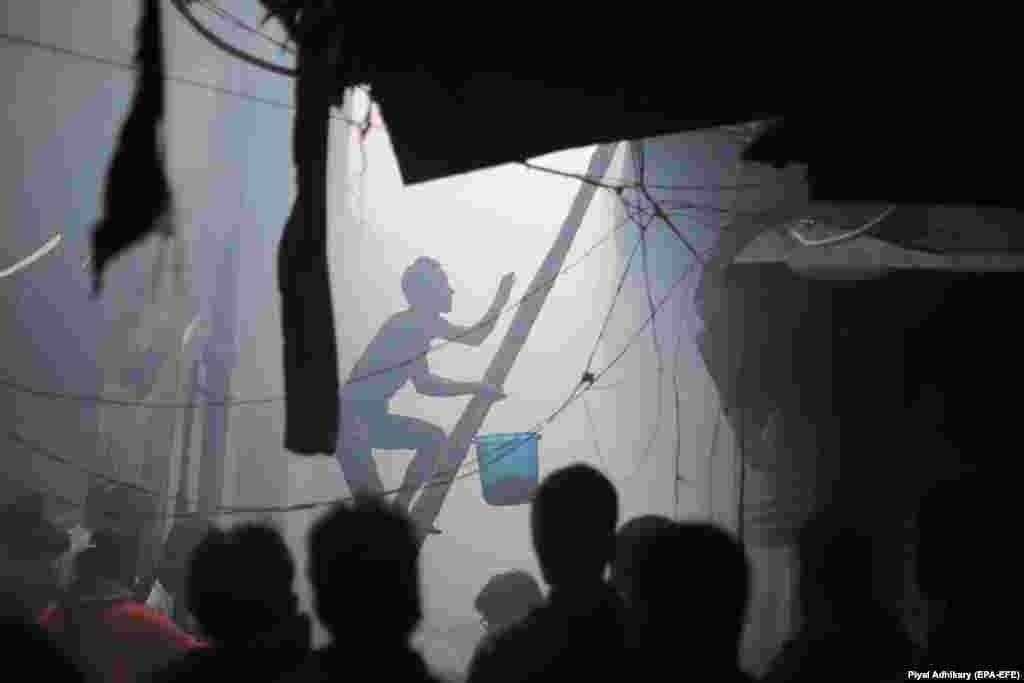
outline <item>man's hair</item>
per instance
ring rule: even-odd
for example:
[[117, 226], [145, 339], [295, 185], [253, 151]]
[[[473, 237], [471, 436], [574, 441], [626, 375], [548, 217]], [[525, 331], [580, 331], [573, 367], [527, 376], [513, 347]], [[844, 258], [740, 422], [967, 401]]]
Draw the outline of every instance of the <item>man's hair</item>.
[[438, 275], [441, 269], [440, 263], [432, 258], [421, 256], [404, 270], [401, 280], [401, 286], [406, 300], [413, 306], [423, 299], [423, 291], [432, 288], [434, 280]]
[[744, 548], [734, 535], [713, 523], [697, 521], [676, 522], [670, 532], [658, 534], [651, 545], [650, 559], [661, 571], [660, 588], [665, 592], [675, 591], [675, 596], [662, 594], [664, 606], [678, 615], [688, 612], [694, 624], [701, 624], [711, 638], [726, 638], [722, 645], [738, 646], [750, 600], [751, 584], [750, 566]]
[[650, 552], [652, 545], [657, 538], [675, 531], [676, 525], [671, 519], [658, 515], [643, 515], [632, 519], [622, 526], [617, 535], [615, 556], [612, 566], [612, 584], [629, 599], [650, 599], [650, 590], [657, 590], [658, 567], [652, 563]]
[[530, 610], [543, 603], [543, 596], [539, 584], [533, 576], [523, 571], [515, 570], [494, 575], [483, 587], [474, 602], [474, 608], [489, 621], [498, 625], [504, 625], [526, 616]]
[[189, 609], [208, 635], [221, 642], [245, 639], [270, 629], [295, 610], [296, 600], [293, 590], [295, 567], [290, 551], [280, 533], [273, 526], [246, 522], [229, 530], [212, 529], [195, 548], [189, 561], [186, 588], [186, 602]]
[[578, 580], [601, 578], [605, 567], [613, 556], [618, 513], [618, 496], [614, 486], [605, 475], [587, 464], [574, 464], [556, 471], [546, 477], [539, 487], [532, 502], [531, 524], [534, 547], [545, 579], [553, 588], [572, 584]]
[[406, 638], [414, 631], [421, 618], [419, 574], [419, 546], [413, 524], [405, 514], [376, 497], [360, 494], [349, 504], [339, 504], [314, 524], [309, 536], [309, 577], [315, 593], [315, 606], [321, 621], [336, 636], [342, 632], [345, 622], [355, 618], [359, 623], [353, 627], [367, 636], [387, 639]]

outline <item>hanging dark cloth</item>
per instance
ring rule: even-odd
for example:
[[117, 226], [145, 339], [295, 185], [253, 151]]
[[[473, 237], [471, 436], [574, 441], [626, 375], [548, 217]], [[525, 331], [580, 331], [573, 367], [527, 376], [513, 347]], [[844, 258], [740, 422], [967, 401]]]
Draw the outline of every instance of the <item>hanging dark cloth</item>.
[[339, 428], [339, 385], [333, 308], [327, 259], [327, 212], [326, 201], [330, 103], [335, 77], [326, 54], [328, 39], [325, 31], [313, 31], [304, 36], [300, 44], [296, 85], [296, 110], [293, 135], [293, 158], [297, 171], [297, 194], [278, 250], [278, 277], [281, 299], [284, 352], [285, 416], [284, 448], [301, 455], [334, 454]]
[[164, 164], [161, 126], [165, 113], [165, 69], [160, 7], [157, 0], [141, 0], [142, 13], [137, 30], [137, 49], [135, 61], [139, 69], [135, 97], [121, 131], [115, 152], [107, 174], [104, 196], [104, 214], [94, 229], [92, 239], [93, 294], [101, 291], [104, 270], [110, 261], [131, 246], [156, 231], [172, 237], [172, 223], [168, 220], [172, 207], [172, 196]]

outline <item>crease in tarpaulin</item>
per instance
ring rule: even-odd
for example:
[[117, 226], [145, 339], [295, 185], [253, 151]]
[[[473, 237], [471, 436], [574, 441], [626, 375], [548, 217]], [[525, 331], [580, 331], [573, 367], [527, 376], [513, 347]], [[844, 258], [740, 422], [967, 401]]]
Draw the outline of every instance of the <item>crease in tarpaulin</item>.
[[[339, 431], [339, 384], [333, 307], [327, 259], [327, 210], [326, 203], [330, 105], [336, 81], [336, 68], [339, 33], [323, 31], [303, 31], [303, 39], [300, 44], [296, 85], [296, 111], [293, 134], [293, 158], [298, 178], [297, 192], [278, 250], [278, 281], [281, 297], [284, 356], [285, 408], [284, 449], [299, 455], [334, 455]], [[323, 20], [310, 14], [303, 23]]]
[[128, 114], [123, 124], [105, 181], [103, 204], [104, 213], [93, 230], [91, 264], [93, 276], [93, 295], [97, 296], [102, 289], [104, 273], [111, 260], [150, 235], [159, 234], [164, 240], [157, 248], [157, 260], [154, 266], [152, 297], [157, 295], [157, 287], [170, 260], [180, 290], [184, 290], [185, 255], [183, 242], [175, 232], [173, 198], [165, 166], [164, 132], [162, 128], [165, 115], [165, 64], [161, 14], [158, 0], [140, 0], [141, 15], [136, 32], [137, 48], [135, 58], [138, 70], [136, 91]]

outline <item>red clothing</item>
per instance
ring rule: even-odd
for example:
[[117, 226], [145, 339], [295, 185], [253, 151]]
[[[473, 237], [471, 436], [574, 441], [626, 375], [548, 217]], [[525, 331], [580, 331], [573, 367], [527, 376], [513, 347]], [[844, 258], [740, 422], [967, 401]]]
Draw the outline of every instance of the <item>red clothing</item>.
[[[162, 612], [131, 600], [113, 600], [80, 607], [83, 621], [78, 646], [84, 660], [84, 664], [100, 675], [101, 679], [110, 683], [132, 683], [142, 676], [160, 668], [192, 648], [205, 647], [204, 643], [181, 630]], [[44, 610], [38, 622], [60, 639], [65, 629], [65, 613], [61, 607], [51, 606]]]

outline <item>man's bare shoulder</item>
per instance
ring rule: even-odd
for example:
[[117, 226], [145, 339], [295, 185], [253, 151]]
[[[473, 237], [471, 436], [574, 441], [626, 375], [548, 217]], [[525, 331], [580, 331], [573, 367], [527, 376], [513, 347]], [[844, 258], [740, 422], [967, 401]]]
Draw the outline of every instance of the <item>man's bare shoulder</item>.
[[381, 325], [370, 344], [372, 346], [378, 345], [382, 343], [393, 343], [394, 338], [408, 336], [411, 331], [414, 331], [422, 327], [424, 323], [411, 310], [403, 310], [392, 315], [385, 320]]
[[444, 336], [449, 328], [449, 322], [439, 314], [430, 312], [421, 312], [414, 309], [409, 309], [397, 313], [389, 319], [388, 323], [406, 329], [414, 329], [421, 332], [426, 336], [432, 339]]

